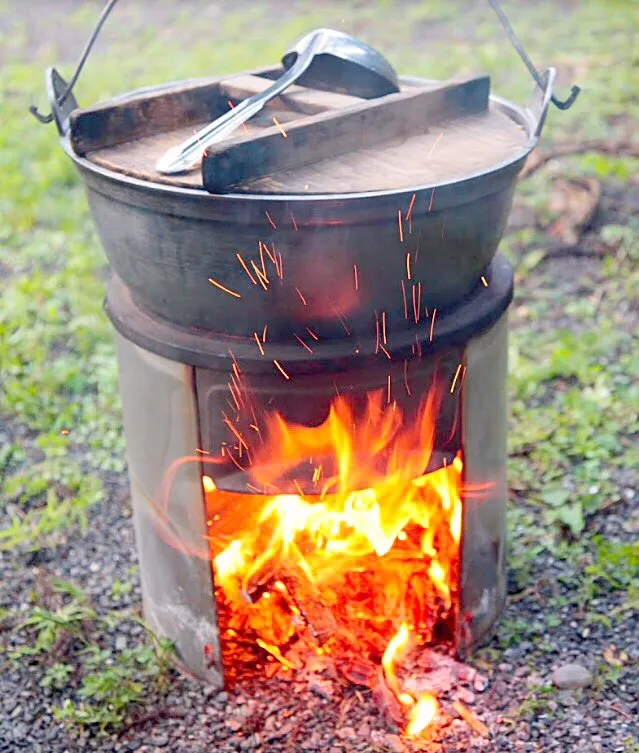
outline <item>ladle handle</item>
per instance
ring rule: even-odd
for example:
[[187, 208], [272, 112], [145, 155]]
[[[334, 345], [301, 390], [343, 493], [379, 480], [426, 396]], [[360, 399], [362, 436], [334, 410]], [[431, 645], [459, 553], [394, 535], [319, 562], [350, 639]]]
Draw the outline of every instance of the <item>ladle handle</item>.
[[274, 98], [297, 80], [308, 68], [315, 55], [321, 39], [318, 35], [307, 47], [287, 71], [265, 90], [248, 98], [230, 111], [202, 129], [178, 146], [170, 148], [156, 164], [156, 171], [166, 174], [174, 174], [190, 170], [200, 162], [207, 147], [224, 138], [260, 111], [268, 101]]

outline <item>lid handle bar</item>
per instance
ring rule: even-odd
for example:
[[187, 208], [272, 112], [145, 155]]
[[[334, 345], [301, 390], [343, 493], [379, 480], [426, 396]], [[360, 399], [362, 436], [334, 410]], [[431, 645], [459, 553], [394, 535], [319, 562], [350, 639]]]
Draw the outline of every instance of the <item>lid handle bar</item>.
[[[542, 76], [539, 72], [526, 52], [523, 46], [517, 37], [512, 26], [498, 0], [488, 0], [501, 23], [507, 36], [538, 86], [543, 90], [547, 88], [547, 76]], [[581, 90], [579, 86], [573, 85], [569, 96], [564, 100], [559, 100], [554, 94], [549, 98], [555, 106], [561, 110], [567, 110], [573, 105]]]

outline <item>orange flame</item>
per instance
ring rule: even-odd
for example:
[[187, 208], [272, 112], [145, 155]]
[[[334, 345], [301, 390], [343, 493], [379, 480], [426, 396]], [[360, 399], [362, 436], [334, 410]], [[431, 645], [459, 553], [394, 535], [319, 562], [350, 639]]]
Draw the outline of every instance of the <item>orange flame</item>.
[[387, 686], [406, 710], [407, 734], [418, 735], [437, 715], [437, 701], [430, 693], [418, 698], [404, 692], [396, 670], [397, 661], [414, 646], [432, 641], [436, 626], [448, 618], [456, 603], [462, 523], [462, 460], [459, 454], [448, 464], [429, 472], [435, 441], [435, 423], [446, 388], [432, 388], [410, 422], [396, 402], [387, 403], [386, 389], [369, 392], [365, 404], [357, 407], [344, 396], [335, 397], [325, 420], [317, 426], [296, 425], [277, 413], [268, 414], [260, 434], [263, 443], [251, 449], [253, 460], [247, 471], [251, 489], [264, 489], [264, 494], [223, 491], [220, 479], [204, 481], [210, 526], [210, 542], [222, 627], [248, 636], [286, 667], [299, 666], [302, 657], [328, 653], [341, 666], [361, 656], [382, 667]]

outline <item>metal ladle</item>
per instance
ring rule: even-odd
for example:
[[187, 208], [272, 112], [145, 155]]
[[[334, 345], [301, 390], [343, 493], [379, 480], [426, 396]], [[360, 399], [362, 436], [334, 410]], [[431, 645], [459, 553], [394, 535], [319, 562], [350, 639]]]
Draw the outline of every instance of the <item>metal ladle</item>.
[[350, 95], [363, 98], [375, 98], [400, 91], [397, 73], [383, 55], [371, 47], [345, 33], [328, 29], [318, 29], [304, 36], [285, 54], [282, 60], [286, 72], [264, 91], [245, 100], [236, 107], [201, 130], [181, 144], [168, 150], [156, 164], [156, 171], [165, 174], [175, 174], [188, 171], [198, 166], [207, 147], [224, 138], [262, 109], [266, 103], [281, 93], [288, 87], [297, 81], [314, 88], [338, 88], [347, 91]]

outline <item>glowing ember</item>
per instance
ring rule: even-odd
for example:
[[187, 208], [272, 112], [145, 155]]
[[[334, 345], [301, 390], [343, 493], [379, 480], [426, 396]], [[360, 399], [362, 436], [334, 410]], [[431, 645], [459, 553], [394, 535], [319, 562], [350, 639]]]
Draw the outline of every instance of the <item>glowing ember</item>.
[[434, 695], [430, 694], [424, 694], [417, 702], [410, 712], [409, 722], [406, 728], [406, 734], [409, 736], [417, 736], [435, 719], [438, 709], [438, 703]]
[[[291, 423], [275, 412], [267, 415], [260, 431], [261, 444], [251, 447], [252, 462], [246, 471], [247, 488], [263, 490], [263, 494], [224, 491], [209, 476], [203, 476], [209, 528], [222, 635], [238, 634], [258, 645], [285, 668], [298, 669], [321, 658], [333, 661], [348, 677], [359, 663], [379, 668], [388, 692], [403, 709], [407, 734], [417, 735], [436, 717], [438, 704], [433, 693], [413, 694], [403, 691], [402, 661], [409, 653], [434, 640], [437, 628], [450, 623], [456, 604], [462, 519], [462, 459], [459, 455], [449, 464], [429, 472], [435, 440], [435, 420], [446, 388], [431, 389], [414, 418], [405, 422], [402, 409], [389, 399], [386, 388], [368, 393], [365, 406], [354, 407], [344, 396], [335, 397], [325, 422], [313, 427]], [[363, 680], [373, 688], [375, 679]]]

